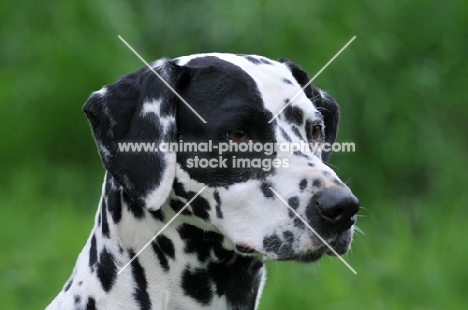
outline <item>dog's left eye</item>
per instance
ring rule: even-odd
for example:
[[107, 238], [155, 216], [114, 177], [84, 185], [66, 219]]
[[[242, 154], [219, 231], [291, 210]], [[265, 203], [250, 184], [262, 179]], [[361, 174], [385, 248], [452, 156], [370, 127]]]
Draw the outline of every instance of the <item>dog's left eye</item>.
[[322, 126], [320, 125], [314, 125], [312, 128], [312, 132], [310, 133], [311, 137], [311, 139], [315, 140], [315, 139], [319, 138], [322, 132]]
[[242, 142], [248, 139], [249, 137], [248, 132], [244, 130], [240, 129], [236, 129], [238, 130], [231, 131], [226, 133], [227, 137], [232, 140], [236, 142]]

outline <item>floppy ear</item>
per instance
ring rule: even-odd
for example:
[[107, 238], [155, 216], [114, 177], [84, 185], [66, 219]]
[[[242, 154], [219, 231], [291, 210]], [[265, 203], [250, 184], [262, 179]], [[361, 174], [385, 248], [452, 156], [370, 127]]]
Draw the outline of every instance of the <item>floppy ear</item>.
[[[149, 68], [145, 67], [137, 71], [119, 78], [115, 83], [105, 86], [99, 91], [93, 93], [84, 105], [83, 109], [89, 119], [101, 159], [106, 169], [123, 187], [132, 199], [140, 205], [151, 210], [158, 210], [169, 195], [175, 175], [176, 152], [157, 152], [153, 150], [141, 148], [140, 151], [124, 148], [122, 143], [143, 143], [150, 147], [166, 143], [177, 142], [177, 131], [175, 118], [176, 108], [175, 95]], [[184, 74], [184, 69], [167, 60], [163, 59], [154, 64], [154, 68], [169, 85], [176, 89]]]
[[[324, 116], [325, 134], [325, 141], [331, 144], [335, 142], [337, 134], [340, 113], [339, 112], [339, 107], [335, 100], [323, 91], [317, 88], [311, 83], [304, 91], [306, 95], [313, 103], [317, 110]], [[285, 64], [291, 71], [293, 76], [303, 88], [310, 80], [307, 72], [295, 64], [286, 59], [280, 59], [279, 61]], [[323, 151], [322, 154], [322, 160], [328, 164], [332, 151], [331, 150], [327, 152]]]

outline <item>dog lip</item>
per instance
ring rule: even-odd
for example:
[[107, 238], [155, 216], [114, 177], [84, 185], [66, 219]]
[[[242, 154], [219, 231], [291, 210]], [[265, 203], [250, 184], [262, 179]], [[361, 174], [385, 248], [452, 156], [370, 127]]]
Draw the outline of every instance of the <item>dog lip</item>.
[[236, 246], [235, 247], [238, 252], [245, 254], [250, 254], [257, 253], [257, 251], [243, 244], [242, 245], [236, 244]]

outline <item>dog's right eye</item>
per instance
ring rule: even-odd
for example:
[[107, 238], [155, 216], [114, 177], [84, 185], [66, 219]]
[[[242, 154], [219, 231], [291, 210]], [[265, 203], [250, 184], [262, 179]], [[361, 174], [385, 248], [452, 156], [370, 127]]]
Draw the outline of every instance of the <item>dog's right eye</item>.
[[318, 125], [314, 125], [316, 126], [312, 127], [312, 133], [311, 131], [310, 135], [312, 139], [313, 140], [317, 139], [319, 137], [322, 132], [322, 126]]
[[236, 130], [228, 132], [226, 134], [228, 138], [236, 142], [242, 142], [248, 139], [249, 137], [248, 132], [242, 129], [236, 129]]

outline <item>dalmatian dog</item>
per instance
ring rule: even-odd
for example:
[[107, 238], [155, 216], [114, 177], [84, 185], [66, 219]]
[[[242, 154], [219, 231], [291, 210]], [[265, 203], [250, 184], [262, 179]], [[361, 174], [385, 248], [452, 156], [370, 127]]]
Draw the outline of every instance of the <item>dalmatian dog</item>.
[[[274, 61], [261, 56], [212, 53], [159, 60], [133, 73], [124, 76], [91, 95], [83, 108], [90, 122], [99, 153], [106, 170], [99, 206], [90, 236], [77, 261], [71, 277], [47, 309], [101, 310], [126, 309], [256, 309], [265, 280], [265, 260], [314, 262], [324, 255], [341, 255], [349, 251], [359, 206], [358, 200], [327, 164], [331, 151], [319, 148], [312, 150], [276, 148], [269, 152], [252, 150], [249, 145], [285, 144], [306, 141], [321, 145], [335, 142], [339, 116], [338, 106], [332, 98], [311, 84], [305, 71], [288, 60]], [[213, 148], [193, 151], [163, 150], [125, 152], [119, 146], [123, 143], [151, 142], [156, 145], [212, 143]], [[216, 158], [218, 166], [195, 165], [197, 157], [200, 164]], [[230, 145], [221, 153], [217, 145]], [[239, 159], [253, 165], [236, 165]], [[289, 105], [274, 118], [290, 100]], [[329, 244], [333, 251], [322, 240]]]

